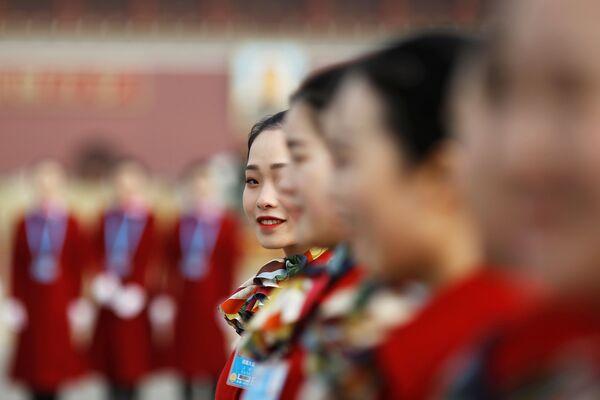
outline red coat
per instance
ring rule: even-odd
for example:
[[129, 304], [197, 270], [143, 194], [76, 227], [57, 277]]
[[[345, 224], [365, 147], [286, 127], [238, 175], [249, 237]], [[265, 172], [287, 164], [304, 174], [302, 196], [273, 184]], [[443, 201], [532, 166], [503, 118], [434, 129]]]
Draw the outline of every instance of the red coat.
[[382, 398], [407, 399], [415, 400], [428, 399], [436, 392], [440, 377], [452, 358], [467, 347], [474, 344], [484, 336], [493, 332], [508, 321], [513, 319], [522, 312], [524, 307], [530, 304], [531, 294], [528, 287], [524, 287], [492, 270], [484, 269], [459, 283], [444, 289], [434, 297], [412, 321], [390, 333], [389, 338], [377, 351], [377, 362], [380, 368], [384, 387]]
[[481, 368], [470, 383], [470, 392], [490, 397], [492, 393], [500, 398], [520, 398], [526, 394], [532, 398], [547, 398], [548, 388], [552, 388], [552, 398], [600, 398], [600, 311], [597, 304], [585, 304], [580, 301], [563, 300], [547, 300], [521, 318], [507, 325], [497, 337], [487, 343], [476, 364]]
[[172, 350], [172, 362], [177, 371], [187, 379], [205, 377], [216, 379], [226, 362], [225, 339], [217, 320], [222, 318], [216, 308], [231, 291], [233, 278], [241, 257], [242, 245], [241, 227], [236, 216], [228, 212], [214, 220], [202, 219], [193, 214], [184, 215], [179, 218], [166, 246], [170, 291], [176, 302], [176, 309]]
[[[135, 385], [152, 367], [152, 346], [150, 325], [146, 307], [135, 317], [128, 319], [120, 318], [109, 306], [102, 306], [99, 311], [91, 351], [91, 356], [94, 368], [112, 382], [121, 385]], [[127, 259], [113, 275], [119, 276], [121, 285], [136, 284], [143, 288], [148, 296], [151, 290], [150, 281], [151, 269], [156, 265], [157, 259], [154, 216], [150, 213], [138, 213], [129, 220], [127, 232], [129, 251]], [[100, 272], [106, 273], [115, 268], [111, 267], [110, 256], [123, 219], [123, 210], [111, 210], [103, 215], [96, 240], [97, 259]]]
[[[15, 242], [12, 259], [12, 295], [24, 305], [27, 315], [27, 324], [18, 336], [11, 373], [13, 378], [38, 391], [56, 391], [67, 380], [76, 376], [84, 371], [83, 358], [72, 341], [67, 313], [69, 304], [80, 296], [82, 284], [82, 269], [88, 263], [86, 241], [75, 219], [69, 215], [58, 215], [52, 219], [55, 223], [45, 224], [49, 219], [40, 213], [33, 213], [20, 220], [16, 228]], [[38, 261], [44, 257], [39, 257], [45, 230], [53, 247], [55, 263], [45, 264]], [[44, 225], [50, 228], [46, 232]]]

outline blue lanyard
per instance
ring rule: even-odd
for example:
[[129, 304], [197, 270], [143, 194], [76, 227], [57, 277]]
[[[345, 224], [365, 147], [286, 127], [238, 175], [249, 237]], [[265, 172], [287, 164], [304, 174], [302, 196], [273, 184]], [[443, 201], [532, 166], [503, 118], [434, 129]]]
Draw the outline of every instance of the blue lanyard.
[[64, 217], [50, 218], [39, 215], [35, 215], [26, 219], [26, 229], [28, 244], [31, 252], [34, 257], [41, 255], [48, 255], [57, 256], [63, 246], [66, 229], [66, 222]]
[[127, 216], [124, 215], [118, 229], [111, 247], [111, 252], [110, 250], [111, 257], [121, 257], [129, 253], [129, 225]]
[[41, 283], [48, 284], [54, 282], [58, 275], [59, 269], [57, 264], [57, 260], [63, 247], [66, 234], [66, 219], [63, 217], [51, 218], [38, 215], [34, 215], [26, 220], [26, 231], [28, 243], [32, 257], [30, 272], [33, 279]]
[[[213, 223], [205, 222], [198, 218], [194, 217], [183, 219], [180, 230], [180, 244], [182, 253], [181, 268], [183, 275], [190, 279], [195, 280], [202, 278], [207, 273], [207, 261], [211, 254], [214, 247], [218, 227]], [[191, 233], [191, 224], [195, 225]]]
[[[124, 277], [128, 275], [130, 271], [131, 258], [140, 241], [145, 223], [145, 218], [140, 221], [132, 221], [124, 212], [121, 216], [115, 215], [106, 217], [105, 228], [105, 239], [107, 254], [108, 269], [119, 276]], [[115, 226], [118, 217], [121, 217], [117, 227]]]

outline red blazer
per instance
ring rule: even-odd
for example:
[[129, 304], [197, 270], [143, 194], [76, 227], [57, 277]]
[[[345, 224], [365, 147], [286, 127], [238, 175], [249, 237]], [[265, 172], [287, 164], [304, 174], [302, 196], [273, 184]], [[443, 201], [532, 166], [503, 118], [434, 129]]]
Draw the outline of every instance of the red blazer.
[[[96, 324], [91, 351], [91, 357], [94, 368], [112, 382], [121, 385], [135, 385], [152, 367], [152, 347], [150, 326], [146, 307], [141, 313], [130, 319], [123, 319], [116, 315], [110, 307], [101, 307]], [[136, 284], [145, 289], [147, 296], [151, 290], [149, 276], [157, 263], [159, 254], [156, 253], [155, 220], [151, 213], [137, 215], [129, 226], [131, 249], [130, 262], [126, 264], [120, 278], [121, 284]], [[108, 260], [111, 244], [122, 219], [123, 211], [117, 209], [108, 211], [102, 216], [97, 232], [96, 243], [97, 265], [100, 272], [108, 272]]]
[[477, 386], [504, 397], [518, 397], [528, 393], [535, 398], [542, 398], [548, 387], [552, 387], [555, 398], [598, 398], [600, 393], [600, 313], [597, 304], [585, 304], [580, 301], [563, 300], [547, 300], [521, 318], [506, 326], [502, 333], [489, 343], [479, 365], [483, 367], [479, 375], [482, 379]]
[[433, 398], [439, 379], [451, 358], [468, 346], [473, 344], [522, 312], [523, 307], [529, 304], [531, 295], [529, 290], [503, 276], [498, 272], [485, 268], [470, 277], [438, 293], [412, 321], [390, 333], [389, 338], [377, 351], [376, 358], [381, 371], [383, 386], [382, 398], [392, 398], [417, 400]]
[[184, 215], [179, 218], [165, 246], [168, 271], [169, 291], [176, 301], [176, 311], [172, 349], [172, 362], [177, 371], [186, 378], [208, 377], [216, 379], [226, 361], [224, 334], [218, 324], [218, 319], [223, 318], [218, 314], [217, 307], [231, 291], [233, 278], [241, 257], [242, 249], [242, 240], [241, 227], [236, 216], [228, 211], [214, 221], [205, 221], [206, 226], [198, 231], [209, 252], [208, 258], [186, 265], [186, 261], [190, 256], [194, 235], [198, 226], [197, 215]]
[[54, 227], [51, 241], [55, 243], [56, 263], [54, 268], [46, 269], [35, 263], [37, 253], [39, 249], [45, 218], [41, 213], [32, 213], [21, 219], [17, 224], [12, 258], [11, 289], [12, 295], [24, 305], [27, 313], [27, 324], [18, 336], [11, 371], [13, 378], [38, 391], [56, 391], [67, 380], [84, 372], [84, 363], [81, 354], [72, 342], [67, 312], [69, 304], [80, 296], [82, 284], [82, 270], [88, 262], [88, 247], [79, 225], [72, 216], [66, 215], [59, 219], [63, 221]]

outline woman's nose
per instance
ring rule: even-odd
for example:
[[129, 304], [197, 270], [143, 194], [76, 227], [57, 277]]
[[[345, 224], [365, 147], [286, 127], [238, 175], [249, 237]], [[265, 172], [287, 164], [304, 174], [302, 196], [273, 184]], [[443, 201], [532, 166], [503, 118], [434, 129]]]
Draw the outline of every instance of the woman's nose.
[[277, 207], [278, 203], [278, 198], [277, 191], [272, 183], [265, 183], [262, 188], [257, 199], [257, 207], [261, 209], [266, 209], [273, 208]]

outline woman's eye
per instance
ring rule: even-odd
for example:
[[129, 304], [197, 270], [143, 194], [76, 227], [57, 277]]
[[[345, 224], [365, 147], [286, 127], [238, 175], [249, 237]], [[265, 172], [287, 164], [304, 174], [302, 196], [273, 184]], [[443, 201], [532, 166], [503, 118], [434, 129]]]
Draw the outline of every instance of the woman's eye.
[[245, 181], [246, 185], [251, 186], [259, 184], [257, 183], [259, 182], [255, 179], [251, 178], [247, 178]]
[[306, 155], [300, 154], [292, 154], [292, 161], [297, 164], [306, 161], [307, 157]]
[[350, 157], [344, 154], [335, 154], [333, 158], [334, 166], [340, 169], [348, 167], [350, 163]]

